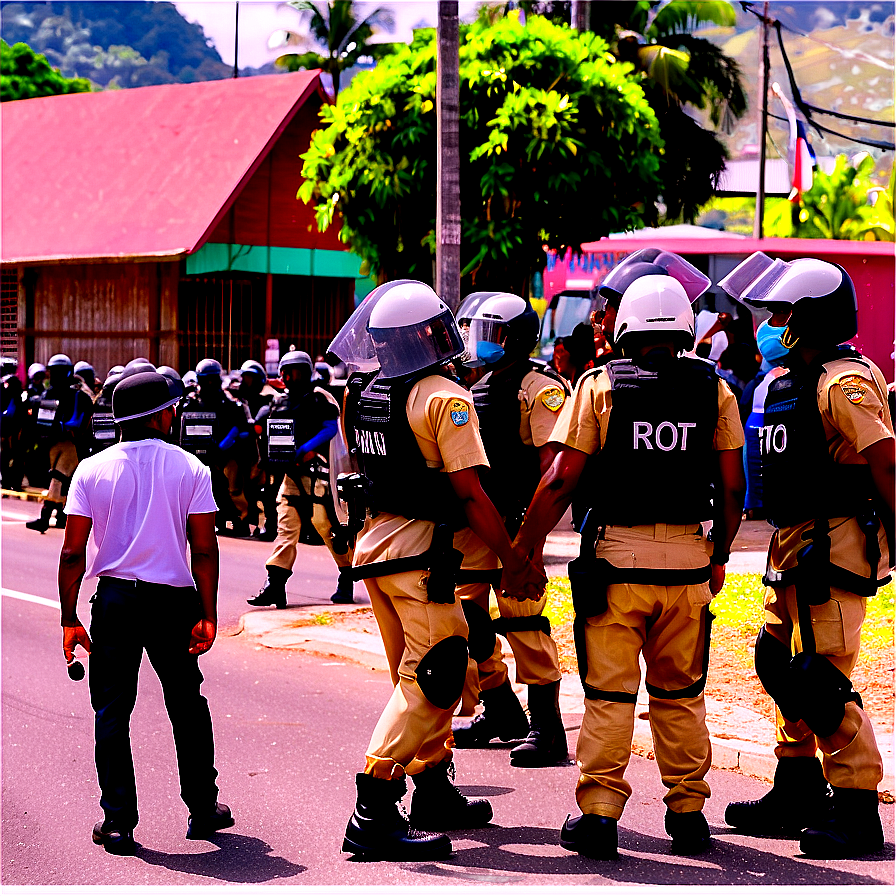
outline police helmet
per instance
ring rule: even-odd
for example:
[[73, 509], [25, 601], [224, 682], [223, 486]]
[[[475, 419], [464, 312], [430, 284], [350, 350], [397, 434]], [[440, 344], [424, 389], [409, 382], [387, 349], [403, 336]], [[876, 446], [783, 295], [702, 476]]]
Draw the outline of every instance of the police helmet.
[[42, 364], [38, 362], [34, 362], [28, 368], [27, 374], [29, 381], [33, 381], [38, 375], [46, 373], [46, 367]]
[[172, 395], [170, 382], [167, 378], [156, 372], [145, 371], [122, 377], [114, 388], [112, 398], [113, 418], [116, 423], [121, 423], [152, 415], [170, 407], [179, 400], [179, 396]]
[[651, 247], [636, 251], [628, 256], [612, 269], [599, 286], [597, 292], [602, 305], [619, 308], [622, 297], [630, 285], [642, 276], [661, 275], [672, 277], [680, 283], [692, 303], [709, 288], [712, 280], [680, 256], [675, 253]]
[[16, 359], [8, 357], [2, 357], [0, 360], [0, 374], [5, 375], [15, 374], [18, 368], [18, 362]]
[[113, 373], [108, 375], [103, 384], [101, 395], [105, 398], [110, 398], [116, 385], [123, 377], [122, 373]]
[[790, 307], [791, 311], [782, 340], [782, 346], [791, 350], [801, 339], [805, 345], [816, 347], [841, 344], [855, 337], [858, 329], [858, 304], [853, 282], [845, 270], [837, 264], [811, 258], [796, 259], [790, 262], [772, 259], [761, 252], [756, 252], [739, 265], [719, 283], [720, 287], [737, 301], [757, 307], [773, 310]]
[[675, 278], [665, 275], [650, 274], [641, 276], [631, 283], [622, 295], [615, 323], [614, 340], [623, 352], [634, 336], [663, 338], [671, 335], [678, 350], [690, 351], [695, 343], [695, 320], [689, 296], [684, 286]]
[[179, 375], [175, 369], [166, 365], [162, 365], [156, 371], [164, 376], [169, 382], [172, 391], [172, 395], [177, 395], [178, 399], [184, 395], [184, 385]]
[[74, 374], [81, 377], [87, 385], [93, 387], [96, 381], [96, 377], [94, 368], [89, 362], [83, 361], [79, 361], [74, 366]]
[[47, 367], [48, 371], [54, 368], [68, 368], [70, 372], [74, 370], [74, 366], [69, 356], [60, 353], [52, 356], [48, 362]]
[[198, 382], [196, 371], [190, 370], [184, 374], [182, 381], [183, 385], [187, 388], [196, 386]]
[[282, 356], [279, 365], [279, 372], [282, 377], [285, 370], [291, 367], [303, 366], [308, 368], [309, 374], [313, 371], [312, 361], [308, 353], [301, 351], [289, 351]]
[[198, 363], [195, 371], [197, 378], [214, 377], [220, 379], [223, 373], [223, 369], [220, 363], [216, 359], [207, 358], [202, 360]]
[[315, 362], [314, 367], [315, 377], [325, 385], [329, 385], [333, 376], [333, 368], [326, 362]]
[[520, 297], [509, 293], [495, 293], [480, 304], [471, 320], [465, 365], [472, 368], [483, 367], [493, 368], [526, 358], [538, 342], [539, 332], [539, 317], [529, 303]]
[[257, 377], [259, 381], [259, 387], [263, 386], [267, 380], [267, 375], [265, 369], [259, 362], [252, 360], [246, 360], [240, 368], [241, 374], [250, 373]]
[[453, 315], [448, 307], [431, 288], [422, 283], [406, 282], [395, 285], [384, 293], [371, 312], [367, 327], [385, 380], [422, 371], [459, 357], [464, 352], [464, 344]]
[[464, 297], [455, 315], [456, 322], [460, 328], [468, 327], [473, 317], [477, 311], [485, 301], [497, 295], [503, 294], [496, 291], [480, 291], [471, 293]]
[[116, 374], [120, 374], [124, 372], [124, 365], [116, 365], [109, 369], [107, 376], [115, 375]]
[[134, 375], [142, 373], [153, 373], [157, 372], [155, 366], [147, 361], [139, 361], [135, 359], [127, 364], [124, 368], [121, 374], [122, 378], [128, 378]]

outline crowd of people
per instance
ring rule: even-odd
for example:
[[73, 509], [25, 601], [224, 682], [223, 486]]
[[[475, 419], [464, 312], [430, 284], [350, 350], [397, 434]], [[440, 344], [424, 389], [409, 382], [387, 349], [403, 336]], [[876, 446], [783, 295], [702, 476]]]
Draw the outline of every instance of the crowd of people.
[[[704, 700], [713, 617], [709, 603], [723, 586], [731, 547], [743, 518], [752, 467], [761, 477], [758, 511], [774, 525], [766, 574], [765, 619], [754, 648], [757, 675], [777, 706], [777, 770], [771, 790], [759, 800], [729, 803], [725, 821], [737, 830], [767, 836], [797, 836], [804, 855], [825, 859], [873, 854], [884, 846], [876, 792], [884, 771], [872, 726], [852, 683], [866, 599], [888, 580], [894, 554], [894, 435], [886, 382], [878, 367], [847, 344], [857, 333], [857, 299], [847, 272], [815, 258], [784, 263], [755, 252], [718, 285], [734, 300], [764, 318], [756, 334], [762, 361], [749, 379], [734, 383], [713, 340], [731, 321], [699, 322], [693, 306], [712, 283], [675, 253], [646, 248], [622, 261], [599, 286], [600, 308], [554, 351], [555, 370], [529, 357], [538, 340], [538, 320], [527, 299], [507, 293], [473, 293], [454, 314], [430, 287], [408, 279], [380, 285], [356, 310], [329, 347], [349, 372], [341, 412], [305, 353], [290, 351], [280, 361], [283, 395], [266, 388], [264, 369], [247, 361], [233, 396], [223, 388], [220, 364], [207, 358], [183, 381], [138, 359], [113, 388], [111, 414], [120, 440], [73, 471], [60, 460], [78, 451], [89, 410], [79, 397], [89, 388], [69, 360], [33, 406], [61, 433], [53, 444], [59, 490], [33, 528], [46, 527], [69, 479], [76, 500], [59, 567], [65, 654], [110, 634], [95, 617], [89, 637], [76, 617], [77, 587], [85, 571], [99, 576], [107, 604], [120, 599], [122, 579], [142, 592], [185, 585], [184, 566], [163, 581], [129, 565], [129, 553], [103, 567], [85, 565], [87, 533], [106, 541], [104, 477], [120, 477], [143, 440], [173, 440], [192, 455], [190, 501], [180, 499], [178, 545], [200, 545], [193, 614], [182, 625], [183, 648], [198, 656], [214, 641], [214, 589], [201, 563], [212, 522], [220, 534], [245, 534], [249, 516], [262, 507], [269, 530], [270, 493], [246, 491], [256, 467], [265, 469], [264, 487], [276, 488], [277, 534], [264, 585], [251, 605], [281, 607], [301, 533], [318, 532], [340, 569], [336, 599], [350, 600], [352, 582], [364, 581], [381, 634], [394, 685], [355, 779], [357, 796], [341, 849], [373, 859], [428, 860], [451, 854], [448, 832], [487, 825], [493, 817], [489, 800], [467, 798], [455, 785], [454, 752], [500, 741], [510, 746], [511, 765], [538, 768], [568, 761], [566, 735], [558, 703], [560, 670], [545, 606], [544, 541], [570, 506], [582, 549], [569, 568], [577, 659], [586, 701], [577, 746], [576, 814], [560, 828], [561, 847], [599, 861], [617, 858], [617, 824], [633, 791], [626, 778], [643, 657], [655, 753], [665, 792], [665, 825], [673, 854], [696, 855], [712, 846], [704, 811], [712, 756]], [[133, 850], [136, 797], [115, 779], [117, 764], [97, 750], [104, 816], [93, 836], [112, 853]], [[234, 822], [229, 807], [218, 803], [210, 748], [197, 761], [204, 792], [183, 791], [192, 818], [188, 836], [206, 836]], [[318, 470], [331, 443], [342, 460], [335, 505]], [[527, 685], [527, 714], [509, 683], [500, 634], [514, 652], [518, 682]], [[484, 709], [469, 721], [454, 716], [466, 688]], [[106, 733], [108, 706], [96, 683], [97, 743]], [[409, 777], [414, 785], [409, 817], [400, 808]], [[758, 452], [744, 437], [754, 428]]]

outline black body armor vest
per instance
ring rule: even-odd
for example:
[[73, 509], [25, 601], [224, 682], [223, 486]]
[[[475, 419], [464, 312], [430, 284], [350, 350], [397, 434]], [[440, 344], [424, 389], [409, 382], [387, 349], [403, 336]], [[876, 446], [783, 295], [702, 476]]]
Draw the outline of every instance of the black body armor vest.
[[842, 347], [820, 358], [807, 367], [794, 369], [774, 380], [769, 388], [765, 404], [763, 426], [760, 432], [764, 505], [775, 527], [798, 525], [812, 520], [856, 516], [867, 506], [875, 492], [867, 464], [837, 464], [830, 454], [817, 401], [817, 387], [823, 372], [823, 364], [841, 358], [849, 358], [863, 364], [860, 354], [850, 347]]
[[605, 367], [610, 379], [612, 398], [607, 437], [597, 457], [591, 504], [597, 508], [602, 525], [636, 525], [662, 523], [685, 524], [712, 518], [712, 489], [716, 461], [712, 444], [718, 420], [718, 378], [713, 368], [701, 360], [681, 357], [658, 369], [640, 368], [630, 359], [611, 360]]
[[541, 477], [538, 448], [532, 445], [525, 445], [520, 436], [521, 415], [520, 392], [522, 381], [528, 372], [536, 371], [553, 379], [568, 397], [569, 391], [566, 382], [543, 362], [527, 358], [504, 371], [489, 374], [471, 389], [480, 425], [480, 432], [491, 466], [480, 474], [484, 489], [500, 513], [505, 516], [512, 516], [524, 511], [530, 503]]
[[95, 454], [104, 449], [116, 443], [118, 438], [112, 412], [99, 410], [94, 412], [91, 423], [92, 423], [93, 444], [91, 453]]
[[420, 450], [406, 414], [406, 405], [410, 390], [422, 377], [419, 373], [403, 379], [382, 382], [377, 371], [373, 374], [353, 374], [346, 385], [345, 430], [348, 447], [369, 482], [368, 505], [372, 513], [386, 512], [404, 517], [446, 523], [456, 530], [466, 526], [466, 516], [446, 473], [428, 467]]
[[[180, 445], [184, 450], [201, 458], [207, 457], [216, 445], [215, 436], [215, 427], [217, 419], [216, 411], [206, 410], [185, 410], [181, 415], [180, 438]], [[201, 407], [200, 403], [195, 401], [194, 407]]]
[[321, 431], [326, 418], [325, 413], [331, 405], [326, 398], [313, 387], [299, 397], [288, 392], [279, 396], [271, 403], [271, 411], [266, 421], [266, 429], [268, 448], [268, 458], [272, 464], [296, 464], [295, 450]]

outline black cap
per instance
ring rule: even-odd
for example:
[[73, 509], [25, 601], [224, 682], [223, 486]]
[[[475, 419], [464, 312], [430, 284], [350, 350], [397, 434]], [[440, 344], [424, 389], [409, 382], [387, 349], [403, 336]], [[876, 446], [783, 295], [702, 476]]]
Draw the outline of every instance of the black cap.
[[151, 415], [172, 406], [179, 400], [180, 396], [175, 394], [168, 379], [162, 375], [155, 372], [141, 372], [121, 379], [114, 388], [112, 400], [114, 422], [120, 423]]

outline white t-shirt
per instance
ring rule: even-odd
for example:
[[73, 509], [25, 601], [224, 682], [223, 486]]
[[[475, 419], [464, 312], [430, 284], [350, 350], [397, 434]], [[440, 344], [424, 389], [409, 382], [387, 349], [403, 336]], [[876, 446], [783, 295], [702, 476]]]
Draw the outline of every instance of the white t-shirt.
[[193, 587], [194, 581], [187, 561], [187, 515], [214, 512], [218, 509], [212, 495], [210, 470], [196, 458], [178, 447], [156, 438], [118, 443], [81, 462], [72, 479], [65, 509], [67, 514], [87, 517], [92, 520], [92, 537], [88, 549], [88, 576], [107, 576], [179, 587]]

